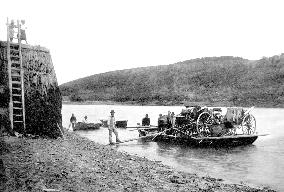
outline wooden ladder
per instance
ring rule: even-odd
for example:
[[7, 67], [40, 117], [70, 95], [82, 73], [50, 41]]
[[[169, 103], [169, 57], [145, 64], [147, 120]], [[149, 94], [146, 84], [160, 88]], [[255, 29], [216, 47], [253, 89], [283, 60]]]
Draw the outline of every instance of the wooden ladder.
[[10, 93], [10, 97], [9, 110], [11, 126], [12, 130], [26, 134], [25, 133], [26, 129], [25, 118], [25, 113], [24, 80], [24, 73], [22, 64], [21, 41], [21, 26], [18, 20], [17, 25], [13, 27], [17, 29], [15, 31], [13, 36], [18, 42], [16, 43], [10, 42], [10, 34], [11, 36], [10, 25], [7, 17], [7, 49], [8, 71], [9, 85]]

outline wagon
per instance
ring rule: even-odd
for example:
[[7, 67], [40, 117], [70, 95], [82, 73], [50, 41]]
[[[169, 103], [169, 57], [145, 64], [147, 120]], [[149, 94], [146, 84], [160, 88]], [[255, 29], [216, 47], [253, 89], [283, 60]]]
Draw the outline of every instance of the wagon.
[[161, 140], [169, 142], [181, 142], [189, 145], [200, 146], [234, 146], [252, 144], [260, 135], [256, 135], [256, 119], [251, 113], [253, 107], [247, 109], [239, 107], [208, 107], [195, 106], [191, 107], [187, 107], [181, 111], [179, 115], [173, 117], [167, 116], [161, 116], [158, 120], [158, 129], [156, 133], [150, 133], [145, 130], [139, 130], [140, 136], [152, 134], [153, 136], [152, 140]]
[[210, 110], [206, 109], [201, 113], [199, 115], [196, 121], [196, 130], [199, 136], [206, 136], [204, 137], [210, 136], [237, 135], [237, 134], [246, 135], [250, 135], [255, 134], [256, 130], [256, 120], [254, 116], [250, 112], [253, 108], [248, 109], [250, 110], [244, 110], [244, 108], [236, 107], [230, 107], [226, 109], [226, 114], [222, 115], [222, 108], [214, 108]]
[[238, 135], [252, 135], [256, 133], [256, 120], [254, 116], [250, 113], [253, 108], [246, 110], [240, 107], [214, 108], [196, 106], [194, 107], [188, 107], [185, 109], [176, 117], [175, 124], [172, 129], [174, 135], [184, 135], [198, 137], [214, 137]]

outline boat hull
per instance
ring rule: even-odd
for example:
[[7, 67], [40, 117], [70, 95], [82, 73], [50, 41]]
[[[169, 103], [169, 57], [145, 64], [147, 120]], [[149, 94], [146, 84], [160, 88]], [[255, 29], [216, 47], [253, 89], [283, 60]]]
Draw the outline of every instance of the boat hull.
[[119, 120], [121, 121], [116, 121], [116, 124], [115, 124], [117, 128], [126, 128], [127, 126], [127, 122], [129, 121], [125, 120]]
[[101, 124], [99, 123], [86, 123], [78, 122], [74, 128], [74, 131], [81, 130], [95, 130], [100, 128], [101, 126]]
[[[215, 137], [178, 137], [170, 135], [162, 134], [160, 135], [156, 133], [152, 132], [152, 133], [146, 134], [150, 136], [146, 139], [158, 142], [163, 142], [172, 143], [190, 146], [197, 147], [233, 147], [240, 146], [249, 145], [253, 143], [257, 140], [258, 136], [266, 136], [264, 135], [235, 135], [231, 136]], [[144, 137], [145, 137], [145, 134], [139, 134]]]
[[155, 141], [159, 141], [175, 143], [182, 144], [190, 146], [199, 147], [231, 147], [240, 146], [249, 145], [255, 142], [258, 137], [259, 136], [252, 136], [254, 135], [247, 137], [238, 137], [238, 136], [226, 138], [227, 137], [213, 138], [197, 138], [193, 137], [185, 138], [181, 138], [170, 136], [164, 135], [160, 135], [155, 138]]

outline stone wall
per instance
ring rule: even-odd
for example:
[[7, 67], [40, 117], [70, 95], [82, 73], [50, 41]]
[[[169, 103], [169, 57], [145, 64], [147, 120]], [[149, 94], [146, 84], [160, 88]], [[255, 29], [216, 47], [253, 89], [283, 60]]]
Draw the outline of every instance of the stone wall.
[[6, 48], [5, 50], [1, 42], [0, 43], [0, 132], [1, 132], [5, 129], [9, 130], [8, 128], [10, 127], [9, 114], [9, 109], [8, 111], [9, 105], [9, 93], [10, 95], [8, 81], [7, 65], [7, 61]]
[[[62, 97], [58, 85], [51, 57], [49, 50], [39, 46], [22, 45], [22, 57], [24, 73], [25, 98], [26, 126], [26, 133], [34, 134], [47, 137], [56, 138], [61, 135], [60, 131], [57, 127], [61, 127], [61, 119]], [[8, 110], [9, 102], [9, 93], [6, 50], [7, 50], [6, 42], [0, 42], [0, 113], [2, 118], [1, 122], [9, 131], [10, 127]], [[19, 130], [19, 132], [23, 132], [23, 130]]]

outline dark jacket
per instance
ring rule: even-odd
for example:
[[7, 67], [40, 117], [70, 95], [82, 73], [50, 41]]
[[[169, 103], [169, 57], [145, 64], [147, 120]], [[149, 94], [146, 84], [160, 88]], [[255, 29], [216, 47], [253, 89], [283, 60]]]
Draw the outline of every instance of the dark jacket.
[[71, 122], [76, 121], [76, 117], [75, 116], [71, 116], [70, 121]]
[[142, 120], [142, 126], [149, 126], [150, 124], [150, 118], [144, 117]]

